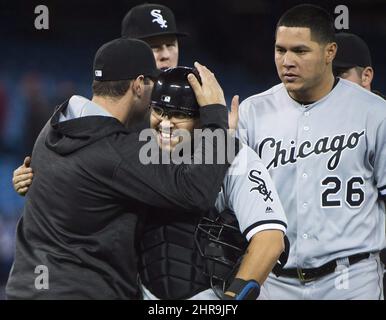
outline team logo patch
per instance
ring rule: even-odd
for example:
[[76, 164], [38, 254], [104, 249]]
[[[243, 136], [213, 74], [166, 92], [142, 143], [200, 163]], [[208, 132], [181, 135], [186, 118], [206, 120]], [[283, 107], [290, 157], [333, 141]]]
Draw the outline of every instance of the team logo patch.
[[156, 19], [154, 19], [152, 20], [153, 24], [155, 22], [159, 24], [160, 26], [160, 28], [167, 28], [167, 22], [163, 17], [161, 14], [161, 10], [159, 9], [155, 9], [153, 10], [152, 10], [150, 14]]
[[266, 203], [268, 201], [266, 200], [270, 200], [272, 202], [274, 201], [271, 197], [272, 191], [268, 190], [265, 181], [261, 178], [257, 176], [259, 175], [260, 177], [261, 173], [261, 172], [257, 170], [251, 170], [248, 177], [250, 181], [256, 184], [257, 184], [257, 186], [250, 189], [250, 192], [254, 191], [258, 191], [264, 198], [263, 198]]
[[273, 213], [273, 209], [272, 208], [268, 206], [265, 211], [267, 213]]

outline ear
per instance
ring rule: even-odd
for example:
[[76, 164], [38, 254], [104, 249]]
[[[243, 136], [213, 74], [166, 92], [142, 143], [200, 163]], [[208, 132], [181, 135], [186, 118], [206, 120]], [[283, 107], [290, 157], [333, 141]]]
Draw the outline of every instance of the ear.
[[325, 47], [325, 53], [326, 63], [328, 64], [332, 63], [332, 62], [336, 55], [337, 51], [337, 44], [334, 42], [330, 43], [328, 43]]
[[136, 78], [136, 79], [132, 81], [132, 91], [135, 97], [141, 98], [143, 94], [144, 90], [144, 77], [145, 76], [141, 75]]
[[371, 84], [372, 81], [374, 76], [374, 72], [372, 67], [366, 67], [363, 71], [361, 76], [362, 86], [368, 88], [370, 88]]

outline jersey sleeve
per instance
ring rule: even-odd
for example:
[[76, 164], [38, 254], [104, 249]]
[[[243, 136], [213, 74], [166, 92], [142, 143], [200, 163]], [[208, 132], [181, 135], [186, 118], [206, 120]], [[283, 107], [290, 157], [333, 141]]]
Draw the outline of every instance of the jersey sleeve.
[[249, 103], [246, 101], [244, 101], [240, 104], [239, 109], [239, 116], [238, 125], [236, 133], [236, 137], [243, 143], [247, 145], [248, 145], [248, 141], [247, 124], [248, 117]]
[[377, 187], [381, 196], [386, 200], [386, 119], [384, 119], [378, 128], [376, 135], [375, 155], [374, 168], [374, 175]]
[[229, 170], [223, 184], [223, 195], [218, 199], [226, 203], [226, 206], [234, 212], [239, 223], [240, 229], [245, 237], [249, 241], [253, 235], [261, 231], [271, 229], [280, 230], [286, 233], [287, 222], [283, 208], [272, 180], [267, 170], [255, 152], [244, 144], [242, 149]]

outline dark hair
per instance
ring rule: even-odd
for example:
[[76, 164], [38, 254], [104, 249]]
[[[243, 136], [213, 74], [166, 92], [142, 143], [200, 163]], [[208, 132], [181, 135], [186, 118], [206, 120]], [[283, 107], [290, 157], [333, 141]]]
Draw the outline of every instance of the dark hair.
[[345, 68], [337, 67], [333, 67], [333, 72], [335, 77], [341, 77], [343, 73], [349, 72], [348, 71], [352, 68], [354, 68], [355, 72], [357, 73], [358, 77], [361, 77], [364, 70], [366, 68], [364, 67], [354, 66], [356, 67]]
[[[92, 84], [92, 90], [94, 95], [99, 96], [103, 96], [115, 98], [120, 98], [125, 95], [130, 86], [130, 85], [133, 80], [129, 79], [130, 80], [110, 81], [100, 81], [94, 80]], [[150, 80], [154, 81], [155, 80], [150, 77], [145, 76], [144, 79], [144, 84], [149, 84]]]
[[332, 16], [324, 9], [318, 6], [313, 5], [309, 4], [303, 4], [294, 7], [285, 12], [281, 17], [278, 22], [276, 28], [276, 33], [279, 26], [292, 27], [303, 27], [311, 29], [311, 35], [312, 39], [318, 42], [323, 44], [335, 41], [335, 35], [334, 22]]
[[130, 86], [131, 80], [109, 81], [100, 81], [94, 80], [92, 84], [92, 90], [94, 95], [99, 96], [106, 96], [115, 98], [119, 98], [125, 95]]

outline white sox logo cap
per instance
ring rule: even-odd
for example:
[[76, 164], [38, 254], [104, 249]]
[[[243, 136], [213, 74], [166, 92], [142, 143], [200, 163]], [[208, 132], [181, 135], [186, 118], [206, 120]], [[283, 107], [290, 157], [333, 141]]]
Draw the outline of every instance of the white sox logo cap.
[[121, 35], [125, 38], [130, 38], [143, 39], [155, 36], [165, 35], [186, 36], [186, 33], [178, 32], [175, 19], [173, 12], [168, 7], [157, 4], [143, 4], [134, 7], [127, 13], [122, 21]]
[[151, 16], [155, 17], [156, 18], [151, 21], [154, 23], [158, 23], [160, 26], [160, 28], [167, 28], [167, 20], [164, 19], [161, 13], [161, 10], [159, 9], [155, 9], [150, 12]]

